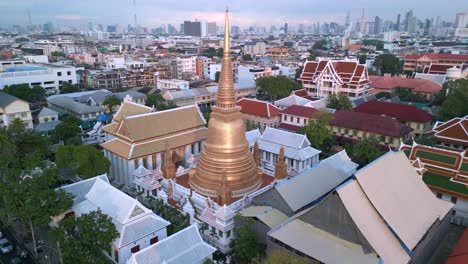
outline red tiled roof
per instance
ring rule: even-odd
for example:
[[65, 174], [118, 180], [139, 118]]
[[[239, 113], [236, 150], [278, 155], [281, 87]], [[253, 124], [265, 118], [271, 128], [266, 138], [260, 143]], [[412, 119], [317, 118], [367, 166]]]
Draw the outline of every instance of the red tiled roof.
[[281, 111], [282, 114], [286, 114], [303, 117], [309, 118], [311, 117], [318, 112], [320, 111], [314, 108], [297, 105], [293, 105]]
[[239, 100], [238, 100], [236, 104], [241, 107], [241, 112], [247, 114], [269, 118], [279, 116], [280, 112], [280, 109], [270, 103], [262, 101], [251, 99], [243, 98]]
[[434, 118], [431, 114], [412, 105], [398, 104], [388, 102], [372, 101], [371, 102], [367, 102], [355, 108], [354, 111], [366, 113], [370, 114], [383, 115], [389, 116], [401, 120], [418, 122], [423, 123], [430, 121]]
[[442, 141], [448, 141], [466, 146], [468, 146], [468, 115], [463, 118], [455, 118], [446, 122], [440, 122], [437, 126], [433, 128], [433, 132], [435, 132], [434, 136]]
[[295, 132], [295, 133], [299, 131], [302, 127], [289, 124], [284, 123], [280, 123], [277, 128], [280, 129], [289, 131], [294, 132]]
[[329, 65], [331, 73], [335, 75], [336, 78], [347, 84], [351, 83], [354, 84], [364, 84], [368, 82], [368, 78], [366, 68], [362, 65], [357, 62], [347, 61], [340, 61], [322, 60], [318, 62], [314, 61], [306, 62], [304, 69], [299, 80], [304, 81], [310, 81], [314, 82], [316, 78], [320, 76], [326, 67]]
[[296, 90], [291, 93], [295, 95], [297, 96], [304, 97], [308, 96], [308, 93], [306, 89], [299, 89], [301, 90]]
[[371, 83], [370, 85], [372, 88], [384, 90], [392, 90], [397, 87], [405, 87], [410, 89], [415, 92], [430, 93], [435, 93], [439, 92], [442, 88], [442, 86], [434, 82], [428, 80], [418, 79], [411, 79], [395, 77], [383, 76], [369, 76]]
[[360, 130], [377, 134], [394, 137], [401, 137], [409, 133], [414, 130], [409, 127], [402, 124], [396, 120], [390, 117], [376, 115], [358, 112], [346, 111], [338, 111], [333, 114], [333, 118], [330, 122], [330, 125], [335, 126], [347, 128]]
[[430, 53], [426, 53], [424, 54], [413, 54], [405, 55], [405, 60], [416, 60], [424, 56], [425, 56], [431, 59], [432, 60], [453, 60], [468, 61], [468, 55], [462, 54], [450, 54]]
[[432, 64], [430, 65], [425, 67], [423, 71], [423, 73], [430, 74], [438, 74], [445, 75], [447, 70], [455, 66], [455, 67], [460, 68], [460, 66], [459, 65], [445, 64]]
[[468, 263], [468, 228], [465, 228], [463, 235], [461, 237], [453, 249], [451, 253], [447, 258], [445, 264], [464, 264]]

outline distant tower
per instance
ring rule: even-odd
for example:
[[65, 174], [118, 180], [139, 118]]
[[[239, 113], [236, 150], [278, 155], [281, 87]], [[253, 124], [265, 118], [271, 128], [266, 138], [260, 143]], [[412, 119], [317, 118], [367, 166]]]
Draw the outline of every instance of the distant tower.
[[345, 19], [345, 28], [348, 29], [350, 25], [350, 11], [347, 11], [347, 13]]
[[134, 13], [135, 11], [134, 15], [135, 31], [135, 49], [137, 46], [138, 32], [137, 19], [136, 4], [136, 0], [133, 1], [134, 5]]
[[395, 28], [396, 31], [400, 31], [401, 18], [401, 14], [398, 14], [397, 17]]
[[365, 9], [363, 6], [362, 10], [362, 14], [360, 24], [360, 32], [363, 33], [364, 33], [365, 27]]
[[30, 9], [27, 9], [28, 17], [29, 26], [32, 26], [31, 16], [30, 13]]

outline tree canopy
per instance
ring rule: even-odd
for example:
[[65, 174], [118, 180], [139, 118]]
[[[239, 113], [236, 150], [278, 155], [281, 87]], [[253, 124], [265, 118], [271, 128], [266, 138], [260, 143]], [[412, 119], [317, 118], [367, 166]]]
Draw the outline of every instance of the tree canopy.
[[109, 96], [103, 101], [103, 105], [107, 106], [109, 110], [110, 113], [114, 112], [113, 111], [113, 107], [121, 104], [121, 100], [119, 99], [114, 95], [111, 96]]
[[351, 110], [353, 107], [352, 103], [347, 95], [341, 94], [337, 95], [333, 94], [328, 97], [327, 107], [330, 108], [338, 110], [338, 111], [343, 110]]
[[81, 129], [76, 124], [67, 122], [62, 122], [55, 127], [54, 136], [55, 134], [56, 139], [61, 140], [66, 144], [70, 143], [71, 142], [76, 142], [76, 140], [74, 140], [70, 141], [70, 139], [78, 137], [81, 132]]
[[57, 57], [65, 57], [66, 55], [65, 53], [58, 51], [55, 51], [51, 52], [51, 55]]
[[[280, 75], [281, 76], [263, 77], [256, 79], [256, 84], [259, 90], [258, 93], [258, 97], [264, 97], [268, 100], [272, 101], [273, 100], [277, 100], [281, 99], [290, 95], [292, 91], [300, 88], [300, 84], [289, 79], [288, 77]], [[263, 98], [258, 98], [261, 99]]]
[[217, 71], [215, 74], [215, 82], [218, 83], [219, 83], [220, 75], [220, 71]]
[[426, 98], [421, 95], [417, 93], [412, 93], [414, 92], [410, 89], [405, 87], [396, 87], [393, 93], [397, 96], [403, 101], [407, 102], [422, 103], [427, 103], [429, 102]]
[[329, 130], [328, 125], [332, 118], [331, 114], [323, 112], [319, 112], [321, 113], [317, 113], [315, 117], [316, 121], [311, 121], [298, 132], [302, 134], [305, 134], [311, 143], [312, 147], [324, 151], [328, 150], [334, 143], [334, 139], [331, 131]]
[[460, 80], [449, 81], [443, 84], [441, 91], [435, 96], [433, 103], [435, 105], [440, 105], [441, 107], [440, 113], [442, 119], [447, 120], [455, 117], [459, 117], [464, 116], [468, 114], [468, 104], [465, 102], [468, 102], [468, 80], [464, 79], [458, 79]]
[[230, 246], [232, 248], [233, 254], [232, 256], [236, 263], [242, 264], [246, 264], [251, 263], [251, 260], [258, 257], [263, 254], [264, 247], [256, 242], [256, 236], [251, 229], [249, 225], [243, 225], [236, 228], [234, 234], [235, 232], [235, 238], [231, 241]]
[[177, 107], [174, 103], [170, 101], [168, 102], [163, 98], [161, 94], [157, 93], [149, 95], [148, 94], [146, 101], [146, 106], [153, 107], [154, 107], [159, 111], [175, 108]]
[[56, 160], [57, 166], [61, 169], [65, 170], [70, 176], [78, 175], [84, 178], [90, 178], [102, 174], [109, 172], [110, 162], [103, 154], [103, 153], [93, 146], [87, 145], [63, 145], [58, 147], [56, 154]]
[[6, 86], [4, 87], [3, 92], [14, 96], [26, 101], [31, 102], [37, 102], [43, 100], [45, 97], [45, 91], [42, 87], [38, 86], [33, 86], [31, 89], [28, 84], [24, 83], [25, 84], [17, 84]]
[[321, 39], [314, 43], [313, 48], [313, 49], [317, 49], [326, 50], [328, 45], [328, 43], [327, 39], [321, 38], [323, 39]]
[[359, 141], [355, 144], [352, 145], [348, 143], [345, 146], [345, 148], [350, 157], [354, 162], [358, 163], [361, 167], [366, 165], [379, 157], [385, 153], [377, 147], [378, 142], [375, 138], [371, 137], [371, 138], [364, 139]]
[[243, 56], [243, 60], [246, 61], [253, 61], [253, 59], [251, 54], [246, 54]]
[[392, 54], [384, 54], [377, 56], [374, 62], [374, 67], [377, 68], [381, 75], [382, 75], [387, 73], [392, 75], [397, 75], [401, 73], [402, 71], [402, 66], [399, 59], [394, 55]]
[[99, 264], [105, 264], [109, 262], [108, 258], [103, 255], [103, 251], [108, 252], [112, 252], [111, 243], [120, 235], [110, 217], [106, 215], [99, 210], [76, 217], [67, 217], [60, 221], [58, 227], [54, 227], [51, 232], [60, 244], [61, 253], [64, 264], [82, 263]]
[[380, 51], [383, 50], [384, 45], [384, 41], [375, 39], [364, 39], [362, 42], [363, 44], [367, 46], [369, 45], [376, 46], [376, 49]]
[[60, 94], [64, 94], [78, 92], [81, 90], [76, 86], [78, 85], [71, 84], [67, 82], [63, 82], [60, 88]]

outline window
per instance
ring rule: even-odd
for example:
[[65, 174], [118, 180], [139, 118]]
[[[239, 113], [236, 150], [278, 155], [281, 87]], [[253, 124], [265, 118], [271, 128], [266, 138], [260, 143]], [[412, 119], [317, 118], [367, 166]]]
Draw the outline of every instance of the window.
[[148, 157], [144, 157], [143, 160], [143, 166], [146, 168], [148, 168]]
[[62, 72], [57, 72], [57, 76], [62, 76]]
[[138, 159], [134, 159], [134, 165], [135, 169], [138, 168], [139, 164], [138, 166]]
[[68, 83], [71, 84], [72, 84], [72, 80], [68, 80]]
[[306, 124], [307, 120], [308, 119], [304, 119], [303, 122], [303, 124]]
[[67, 75], [70, 76], [71, 75], [71, 71], [67, 71]]
[[394, 138], [392, 137], [389, 138], [389, 143], [392, 144], [394, 143]]
[[140, 250], [140, 246], [138, 245], [135, 246], [131, 248], [131, 252], [134, 253], [138, 252]]
[[417, 125], [417, 129], [420, 129], [421, 124], [419, 122]]
[[357, 134], [357, 130], [353, 130], [353, 136], [357, 136], [358, 132]]
[[436, 197], [440, 199], [442, 198], [442, 194], [440, 193], [436, 193]]
[[158, 236], [151, 238], [150, 241], [150, 245], [154, 244], [158, 242]]
[[349, 129], [345, 129], [345, 133], [344, 131], [345, 134], [349, 134]]
[[48, 116], [47, 118], [46, 116], [44, 119], [44, 122], [48, 122], [49, 120]]
[[366, 139], [367, 137], [367, 133], [365, 131], [363, 134], [363, 138]]
[[457, 203], [457, 197], [452, 196], [451, 198], [451, 202], [455, 204]]
[[21, 118], [26, 118], [27, 117], [27, 113], [21, 113]]
[[341, 127], [338, 127], [338, 133], [341, 133], [342, 131]]
[[287, 119], [287, 116], [285, 114], [284, 116], [284, 121], [288, 120]]
[[291, 115], [290, 119], [290, 122], [293, 122], [293, 117]]
[[221, 238], [223, 237], [223, 232], [222, 231], [218, 231], [218, 237]]
[[297, 119], [297, 123], [299, 124], [300, 123], [300, 119], [298, 117]]
[[228, 232], [227, 230], [226, 236], [228, 239], [231, 235], [231, 230], [229, 230]]

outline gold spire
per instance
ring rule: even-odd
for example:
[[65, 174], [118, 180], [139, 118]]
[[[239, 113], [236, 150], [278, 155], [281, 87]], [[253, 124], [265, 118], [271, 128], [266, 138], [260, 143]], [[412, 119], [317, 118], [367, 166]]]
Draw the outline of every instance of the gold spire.
[[286, 178], [287, 174], [287, 167], [285, 161], [284, 152], [284, 148], [285, 147], [281, 146], [278, 158], [278, 160], [275, 165], [275, 179], [278, 180]]
[[257, 171], [257, 166], [251, 153], [249, 144], [246, 139], [245, 134], [245, 125], [240, 111], [240, 107], [236, 105], [236, 99], [234, 90], [232, 66], [230, 57], [229, 40], [229, 22], [228, 11], [226, 8], [225, 41], [221, 73], [217, 98], [216, 106], [213, 106], [208, 127], [208, 132], [206, 141], [199, 157], [195, 171], [190, 173], [189, 183], [194, 190], [203, 195], [216, 199], [220, 205], [229, 204], [236, 198], [240, 198], [258, 189], [261, 184], [261, 172]]
[[172, 157], [172, 153], [168, 148], [165, 153], [165, 161], [163, 167], [163, 176], [167, 179], [174, 179], [176, 178], [175, 171], [175, 165], [173, 162]]
[[255, 141], [254, 146], [254, 150], [253, 155], [255, 162], [258, 168], [259, 167], [261, 166], [260, 161], [260, 156], [259, 145], [258, 141]]

